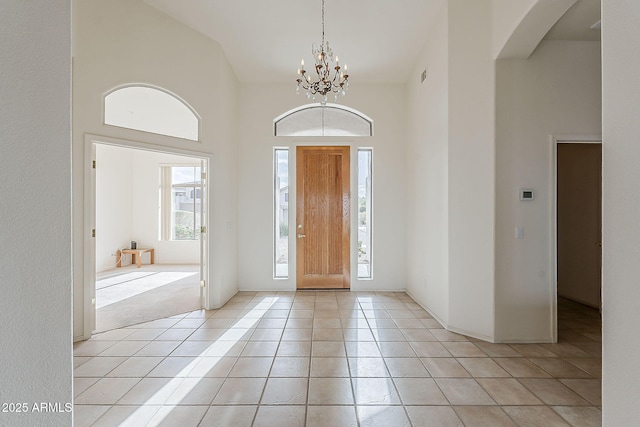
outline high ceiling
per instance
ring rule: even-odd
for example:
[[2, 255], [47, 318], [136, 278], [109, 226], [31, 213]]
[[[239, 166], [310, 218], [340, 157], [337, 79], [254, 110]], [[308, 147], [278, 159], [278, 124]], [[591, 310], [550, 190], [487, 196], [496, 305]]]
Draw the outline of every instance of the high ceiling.
[[[293, 87], [297, 68], [302, 58], [306, 64], [312, 63], [311, 44], [321, 41], [321, 0], [180, 0], [143, 0], [148, 4], [221, 44], [240, 82], [291, 82]], [[357, 0], [325, 0], [325, 35], [342, 64], [347, 64], [354, 81], [382, 83], [401, 83], [406, 81], [416, 58], [424, 47], [429, 32], [446, 0], [419, 0], [385, 1]], [[579, 0], [550, 31], [546, 38], [570, 40], [599, 40], [600, 33], [589, 28], [600, 19], [600, 0]]]
[[[292, 87], [301, 58], [308, 64], [312, 63], [311, 45], [321, 41], [321, 0], [153, 0], [143, 0], [149, 4], [220, 43], [241, 82], [292, 82]], [[446, 0], [419, 0], [385, 1], [355, 0], [325, 0], [325, 34], [335, 54], [339, 56], [341, 64], [347, 64], [354, 81], [394, 83], [405, 82], [417, 56], [424, 47], [429, 30]]]
[[561, 40], [586, 41], [597, 41], [601, 39], [601, 35], [600, 30], [592, 29], [593, 25], [600, 21], [601, 17], [601, 0], [580, 0], [575, 3], [546, 35], [544, 39]]

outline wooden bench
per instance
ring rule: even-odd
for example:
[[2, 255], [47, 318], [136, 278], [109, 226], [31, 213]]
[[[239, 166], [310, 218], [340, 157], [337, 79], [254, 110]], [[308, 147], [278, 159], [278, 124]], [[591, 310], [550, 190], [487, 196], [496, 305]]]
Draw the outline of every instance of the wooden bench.
[[142, 264], [142, 255], [147, 252], [151, 253], [150, 254], [150, 264], [154, 264], [154, 248], [144, 248], [140, 249], [130, 249], [118, 250], [116, 255], [118, 259], [117, 266], [119, 269], [121, 266], [121, 254], [130, 254], [132, 257], [132, 265], [134, 262], [139, 269]]

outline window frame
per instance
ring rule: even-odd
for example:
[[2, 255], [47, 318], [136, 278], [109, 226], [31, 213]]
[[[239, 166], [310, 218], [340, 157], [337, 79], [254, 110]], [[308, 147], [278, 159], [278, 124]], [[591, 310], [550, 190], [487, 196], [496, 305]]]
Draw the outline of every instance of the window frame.
[[278, 124], [286, 119], [293, 119], [295, 115], [315, 109], [329, 109], [338, 110], [349, 113], [361, 120], [367, 123], [369, 130], [369, 135], [363, 135], [348, 134], [342, 135], [331, 135], [331, 137], [346, 137], [350, 138], [369, 137], [374, 135], [373, 119], [359, 111], [339, 104], [328, 103], [325, 105], [318, 103], [313, 103], [300, 106], [286, 112], [277, 117], [273, 121], [273, 135], [277, 137], [325, 137], [325, 135], [319, 135], [311, 133], [307, 134], [302, 133], [294, 135], [278, 135]]
[[281, 220], [279, 211], [280, 207], [283, 203], [280, 199], [280, 193], [281, 189], [278, 185], [278, 152], [282, 151], [286, 152], [287, 162], [287, 180], [289, 183], [286, 188], [291, 189], [290, 182], [291, 177], [290, 170], [291, 151], [290, 147], [282, 146], [275, 146], [273, 149], [272, 162], [273, 160], [273, 170], [272, 174], [273, 178], [272, 188], [273, 194], [273, 222], [273, 231], [272, 235], [273, 243], [273, 254], [272, 258], [273, 270], [273, 280], [286, 280], [290, 278], [290, 262], [291, 258], [289, 232], [290, 234], [290, 205], [291, 195], [289, 191], [286, 198], [287, 212], [286, 224], [288, 229], [287, 239], [287, 251], [286, 274], [282, 275], [278, 275], [279, 241], [283, 238], [280, 234], [280, 228]]
[[[160, 181], [159, 191], [160, 195], [159, 211], [159, 240], [164, 241], [174, 241], [178, 242], [195, 241], [199, 241], [201, 232], [196, 221], [197, 215], [200, 214], [200, 209], [196, 209], [197, 203], [195, 202], [199, 199], [202, 204], [202, 193], [205, 189], [202, 183], [202, 179], [200, 176], [200, 185], [195, 184], [182, 186], [197, 194], [197, 190], [200, 190], [200, 198], [193, 197], [194, 207], [193, 238], [189, 239], [175, 239], [174, 202], [174, 194], [173, 190], [174, 186], [172, 173], [174, 168], [194, 168], [194, 178], [197, 177], [195, 169], [199, 169], [202, 175], [201, 164], [161, 164], [159, 167]], [[200, 222], [202, 226], [202, 218]]]
[[[357, 211], [356, 224], [357, 228], [356, 235], [356, 250], [357, 280], [373, 280], [374, 274], [373, 268], [374, 230], [373, 222], [374, 192], [374, 149], [371, 147], [357, 147], [357, 176], [356, 201]], [[367, 250], [368, 260], [368, 275], [364, 276], [360, 275], [359, 268], [360, 264], [359, 259], [359, 251], [360, 249], [358, 244], [359, 240], [358, 235], [360, 228], [360, 198], [359, 194], [360, 182], [360, 153], [369, 153], [368, 170], [368, 175], [369, 179], [367, 191], [368, 193], [368, 201], [365, 199], [365, 211], [367, 215], [366, 221], [368, 238], [368, 246]], [[367, 193], [364, 194], [366, 198]]]
[[[112, 88], [102, 95], [102, 125], [117, 128], [125, 129], [146, 134], [192, 142], [201, 142], [202, 128], [202, 122], [201, 117], [192, 106], [178, 95], [162, 87], [144, 83], [129, 83]], [[184, 106], [192, 114], [196, 121], [195, 139], [184, 136], [178, 136], [166, 133], [152, 131], [152, 130], [135, 127], [125, 126], [118, 124], [107, 122], [107, 98], [111, 95], [122, 90], [130, 89], [131, 88], [140, 88], [151, 89], [168, 96], [174, 99]]]

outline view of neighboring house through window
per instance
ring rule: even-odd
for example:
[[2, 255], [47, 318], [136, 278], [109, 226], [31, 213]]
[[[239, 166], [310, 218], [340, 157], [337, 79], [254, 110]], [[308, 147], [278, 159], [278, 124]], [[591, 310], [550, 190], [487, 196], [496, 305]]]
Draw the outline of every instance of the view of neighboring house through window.
[[358, 278], [372, 278], [371, 252], [372, 248], [372, 149], [358, 149]]
[[201, 201], [202, 193], [201, 166], [161, 166], [161, 239], [166, 240], [196, 240], [200, 238], [201, 226]]
[[279, 278], [287, 278], [289, 274], [288, 262], [289, 210], [289, 150], [286, 148], [276, 148], [274, 151], [274, 243], [274, 277]]

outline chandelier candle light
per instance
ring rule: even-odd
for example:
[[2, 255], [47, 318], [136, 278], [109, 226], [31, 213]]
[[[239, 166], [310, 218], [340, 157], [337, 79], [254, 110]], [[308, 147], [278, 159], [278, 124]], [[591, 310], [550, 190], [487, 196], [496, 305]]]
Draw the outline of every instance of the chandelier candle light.
[[[320, 46], [312, 45], [312, 54], [315, 59], [315, 69], [317, 77], [312, 78], [307, 72], [304, 67], [304, 59], [302, 59], [298, 71], [296, 93], [300, 93], [300, 88], [306, 91], [307, 97], [315, 102], [315, 96], [318, 94], [322, 96], [321, 104], [325, 105], [330, 94], [334, 93], [336, 102], [340, 94], [344, 96], [349, 86], [347, 70], [346, 63], [343, 70], [340, 65], [338, 56], [334, 57], [328, 41], [325, 41], [325, 23], [324, 0], [322, 0], [322, 42]], [[332, 78], [331, 73], [335, 72]], [[335, 66], [331, 65], [335, 62]]]

